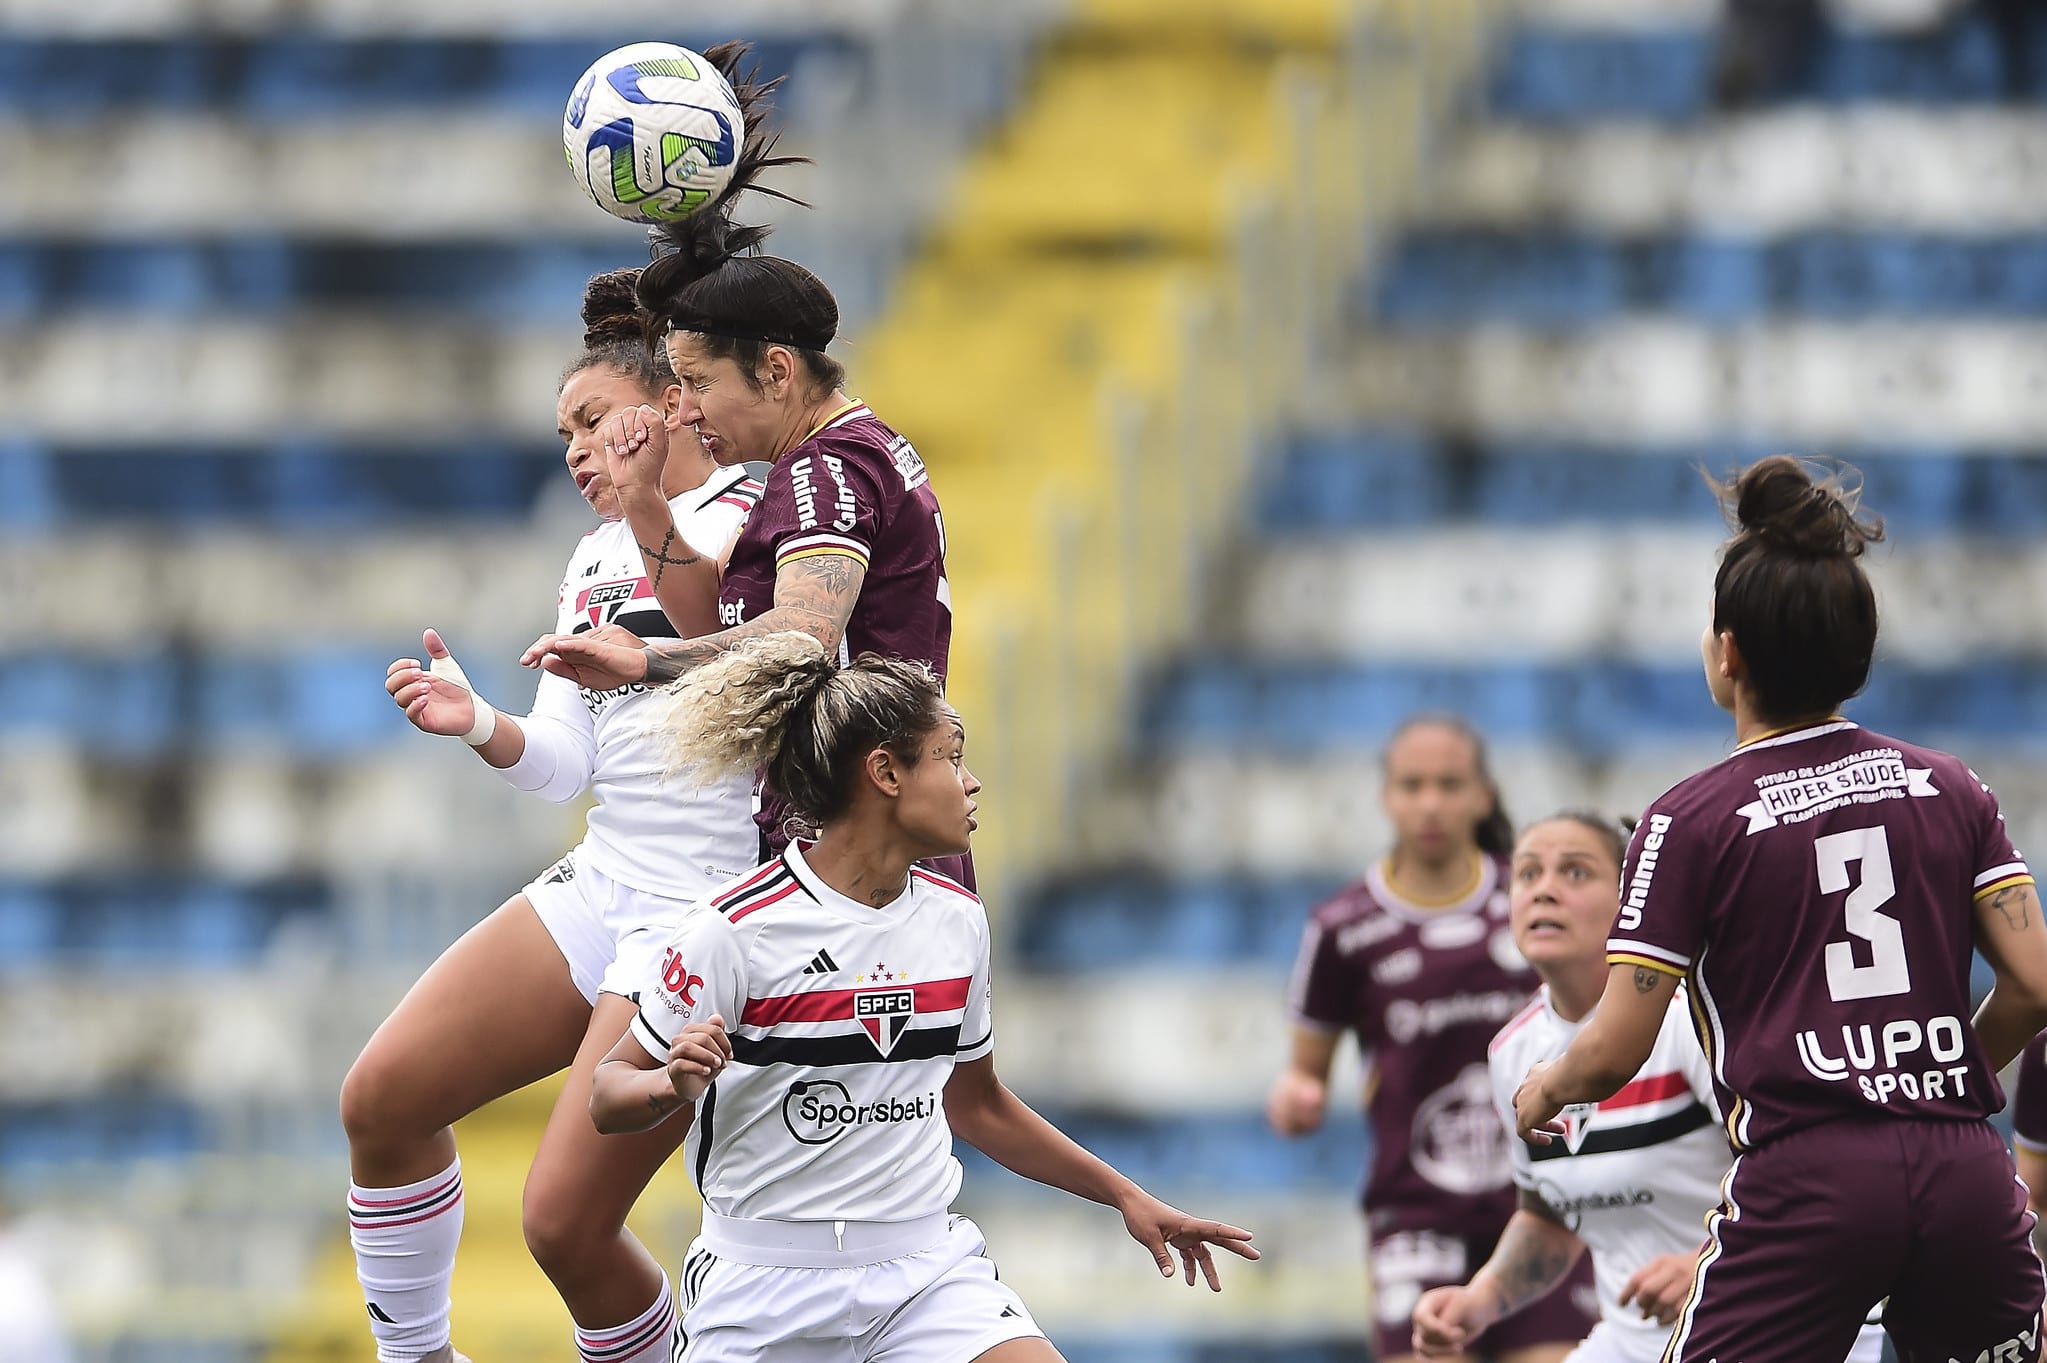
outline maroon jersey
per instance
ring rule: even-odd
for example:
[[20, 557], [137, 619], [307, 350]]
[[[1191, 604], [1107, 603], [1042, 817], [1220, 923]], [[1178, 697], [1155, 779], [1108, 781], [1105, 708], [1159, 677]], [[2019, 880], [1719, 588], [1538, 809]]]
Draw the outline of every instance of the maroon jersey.
[[1674, 787], [1649, 808], [1629, 847], [1624, 895], [1609, 946], [1610, 959], [1689, 976], [1694, 1013], [1733, 1141], [1744, 1150], [1796, 1129], [1844, 1117], [1977, 1120], [1999, 1109], [2003, 1098], [1973, 1036], [1969, 992], [1974, 899], [2033, 879], [2007, 833], [1994, 796], [1959, 759], [1835, 721], [1751, 742], [1716, 766]]
[[2037, 1154], [2047, 1154], [2047, 1032], [2032, 1039], [2022, 1053], [2011, 1093], [2011, 1113], [2015, 1140], [2023, 1147]]
[[[719, 624], [726, 629], [750, 621], [772, 608], [776, 576], [784, 565], [815, 555], [841, 555], [859, 561], [867, 572], [841, 644], [843, 659], [869, 652], [928, 664], [942, 681], [947, 669], [951, 629], [950, 593], [945, 571], [945, 545], [940, 509], [923, 462], [910, 443], [876, 418], [866, 406], [854, 402], [774, 463], [760, 500], [733, 547], [720, 586]], [[784, 801], [767, 790], [757, 819], [772, 854], [786, 846]]]
[[1508, 918], [1505, 861], [1486, 858], [1476, 887], [1456, 905], [1424, 909], [1397, 896], [1380, 867], [1315, 910], [1308, 924], [1289, 992], [1294, 1021], [1309, 1028], [1356, 1031], [1366, 1061], [1373, 1153], [1363, 1196], [1375, 1227], [1411, 1226], [1443, 1231], [1486, 1227], [1496, 1235], [1515, 1207], [1504, 1129], [1493, 1106], [1487, 1070], [1488, 1043], [1526, 1001], [1538, 981], [1513, 944]]

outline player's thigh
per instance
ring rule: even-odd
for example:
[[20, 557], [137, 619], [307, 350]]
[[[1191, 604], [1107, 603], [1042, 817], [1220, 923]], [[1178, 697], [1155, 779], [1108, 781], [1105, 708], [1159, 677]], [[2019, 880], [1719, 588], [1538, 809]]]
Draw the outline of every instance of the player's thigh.
[[342, 1118], [352, 1140], [395, 1133], [425, 1137], [492, 1100], [558, 1071], [573, 1061], [590, 1019], [590, 1006], [571, 982], [565, 958], [523, 894], [514, 896], [457, 940], [425, 972], [370, 1038], [343, 1083]]
[[1911, 1123], [1909, 1146], [1901, 1136], [1899, 1159], [1910, 1162], [1908, 1178], [1913, 1189], [1912, 1250], [1886, 1309], [1884, 1322], [1905, 1358], [2028, 1360], [2040, 1351], [2042, 1295], [2047, 1295], [2039, 1260], [2031, 1248], [2025, 1188], [2016, 1176], [2008, 1150], [1987, 1123]]
[[687, 1137], [691, 1113], [682, 1111], [646, 1131], [614, 1135], [599, 1134], [588, 1112], [595, 1068], [628, 1028], [638, 1006], [617, 994], [603, 993], [590, 1014], [586, 1031], [548, 1122], [526, 1182], [524, 1216], [528, 1238], [538, 1252], [544, 1245], [615, 1236], [641, 1192]]
[[1064, 1363], [1063, 1357], [1047, 1339], [1040, 1337], [1013, 1339], [997, 1345], [975, 1357], [974, 1363]]

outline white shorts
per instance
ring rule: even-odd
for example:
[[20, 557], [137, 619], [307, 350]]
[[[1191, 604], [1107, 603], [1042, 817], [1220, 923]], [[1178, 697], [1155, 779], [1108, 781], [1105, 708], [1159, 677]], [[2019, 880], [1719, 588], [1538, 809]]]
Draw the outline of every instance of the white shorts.
[[566, 959], [574, 985], [593, 1006], [600, 991], [632, 997], [652, 976], [652, 956], [695, 901], [653, 894], [620, 884], [588, 865], [579, 845], [522, 890]]
[[980, 1232], [970, 1219], [943, 1213], [908, 1223], [778, 1223], [732, 1220], [706, 1212], [704, 1233], [691, 1245], [680, 1276], [681, 1333], [674, 1363], [967, 1363], [1008, 1340], [1043, 1335], [1016, 1293], [999, 1281]]

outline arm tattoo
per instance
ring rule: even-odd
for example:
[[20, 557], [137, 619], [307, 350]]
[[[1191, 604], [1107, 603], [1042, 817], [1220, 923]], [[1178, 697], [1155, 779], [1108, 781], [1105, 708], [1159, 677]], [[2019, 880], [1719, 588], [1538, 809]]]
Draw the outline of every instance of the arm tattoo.
[[645, 648], [647, 686], [666, 685], [746, 639], [795, 630], [814, 636], [831, 652], [838, 649], [866, 576], [866, 568], [848, 555], [824, 554], [795, 561], [778, 571], [772, 608], [749, 622], [706, 636]]
[[1633, 980], [1638, 993], [1645, 995], [1653, 992], [1658, 986], [1661, 980], [1661, 973], [1648, 967], [1636, 966], [1633, 972]]
[[[1523, 1220], [1511, 1221], [1485, 1268], [1498, 1284], [1503, 1314], [1510, 1314], [1547, 1293], [1563, 1280], [1582, 1251], [1581, 1241], [1557, 1219], [1531, 1223]], [[1544, 1211], [1552, 1218], [1557, 1214], [1544, 1203]]]
[[2030, 909], [2033, 892], [2031, 886], [2015, 885], [1999, 891], [1989, 898], [1989, 906], [1998, 912], [2012, 931], [2022, 931], [2030, 926]]
[[685, 541], [686, 557], [670, 556], [667, 552], [678, 536], [672, 523], [665, 533], [660, 547], [656, 549], [643, 544], [638, 546], [649, 562], [655, 565], [650, 585], [656, 591], [668, 566], [685, 567], [701, 562], [701, 555], [693, 551]]
[[658, 1115], [665, 1115], [680, 1105], [681, 1100], [674, 1094], [665, 1095], [658, 1093], [650, 1093], [647, 1099], [648, 1105], [652, 1112]]

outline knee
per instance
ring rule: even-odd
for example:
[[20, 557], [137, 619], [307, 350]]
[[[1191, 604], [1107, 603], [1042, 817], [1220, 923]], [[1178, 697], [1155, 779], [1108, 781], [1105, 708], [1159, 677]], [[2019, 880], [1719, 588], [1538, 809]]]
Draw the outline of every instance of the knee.
[[341, 1122], [351, 1149], [359, 1150], [404, 1142], [423, 1133], [409, 1133], [403, 1099], [404, 1089], [401, 1067], [389, 1060], [375, 1044], [365, 1049], [350, 1068], [341, 1085], [339, 1100]]
[[543, 1179], [529, 1178], [522, 1201], [522, 1228], [527, 1249], [535, 1262], [554, 1282], [573, 1274], [587, 1259], [601, 1237], [600, 1229], [590, 1221], [588, 1208], [577, 1208], [569, 1198], [551, 1190]]

